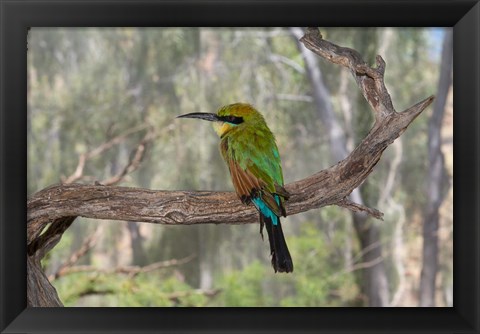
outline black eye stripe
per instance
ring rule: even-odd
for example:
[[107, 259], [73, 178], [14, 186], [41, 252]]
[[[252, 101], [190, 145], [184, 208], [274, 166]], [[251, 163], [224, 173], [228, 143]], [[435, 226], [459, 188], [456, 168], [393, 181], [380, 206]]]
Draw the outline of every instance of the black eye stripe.
[[222, 121], [234, 124], [239, 124], [243, 122], [243, 117], [231, 116], [223, 116], [219, 117]]

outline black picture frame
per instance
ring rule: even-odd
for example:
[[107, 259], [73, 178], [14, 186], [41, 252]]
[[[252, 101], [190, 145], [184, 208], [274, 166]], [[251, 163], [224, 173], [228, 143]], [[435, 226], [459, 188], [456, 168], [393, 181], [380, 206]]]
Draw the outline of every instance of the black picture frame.
[[[480, 4], [476, 1], [341, 1], [263, 1], [219, 1], [211, 0], [145, 1], [126, 0], [118, 1], [19, 1], [1, 0], [0, 5], [1, 38], [0, 87], [1, 108], [0, 121], [0, 188], [1, 246], [0, 276], [0, 329], [2, 333], [98, 333], [237, 332], [301, 333], [305, 332], [384, 333], [479, 333], [480, 260], [479, 209], [479, 136]], [[454, 29], [454, 245], [454, 306], [450, 308], [166, 308], [26, 308], [26, 168], [27, 164], [26, 113], [26, 77], [27, 31], [29, 27], [80, 27], [84, 26], [107, 27], [120, 26], [324, 26], [447, 26]]]

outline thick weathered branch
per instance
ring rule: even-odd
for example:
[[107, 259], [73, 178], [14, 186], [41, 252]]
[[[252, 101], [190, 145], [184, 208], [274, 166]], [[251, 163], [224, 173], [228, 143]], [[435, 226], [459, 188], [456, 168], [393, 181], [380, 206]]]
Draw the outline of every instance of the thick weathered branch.
[[[195, 224], [214, 223], [241, 224], [257, 222], [257, 214], [253, 206], [244, 206], [232, 192], [158, 191], [138, 188], [114, 187], [99, 185], [59, 184], [42, 190], [32, 196], [27, 203], [27, 240], [30, 257], [38, 262], [29, 263], [29, 272], [40, 277], [29, 280], [29, 293], [37, 286], [42, 292], [51, 293], [48, 281], [39, 268], [30, 268], [30, 264], [37, 266], [41, 257], [49, 249], [58, 242], [58, 238], [77, 216], [90, 218], [157, 223], [162, 224]], [[286, 205], [287, 214], [291, 215], [328, 205], [336, 204], [357, 211], [359, 210], [378, 218], [382, 217], [380, 212], [346, 200], [347, 196], [365, 180], [379, 160], [383, 152], [433, 100], [433, 95], [400, 113], [396, 112], [384, 83], [385, 62], [378, 55], [376, 68], [370, 68], [355, 50], [338, 46], [322, 39], [317, 29], [309, 29], [301, 41], [312, 51], [331, 62], [345, 66], [349, 68], [365, 98], [375, 112], [375, 124], [365, 138], [346, 158], [335, 165], [302, 180], [287, 184], [286, 189], [292, 194]], [[29, 299], [29, 305], [37, 306], [60, 305], [57, 295], [40, 300]], [[44, 234], [40, 235], [48, 224], [52, 224]]]
[[[183, 224], [222, 223], [239, 224], [257, 222], [257, 213], [253, 207], [243, 205], [232, 192], [159, 191], [135, 188], [90, 185], [68, 184], [70, 185], [54, 185], [33, 195], [27, 202], [27, 243], [32, 243], [47, 224], [66, 217], [82, 216], [88, 218], [137, 221], [165, 224]], [[328, 169], [319, 172], [307, 178], [287, 185], [286, 189], [292, 194], [287, 204], [287, 214], [290, 215], [329, 205], [344, 203], [344, 199], [365, 180], [379, 160], [383, 152], [432, 101], [431, 97], [400, 113], [392, 113], [380, 121], [380, 125], [373, 128], [356, 149], [345, 159]]]
[[323, 39], [317, 28], [307, 28], [305, 36], [300, 39], [308, 49], [330, 62], [344, 66], [348, 68], [354, 77], [363, 95], [374, 111], [376, 120], [379, 121], [386, 117], [390, 114], [395, 112], [389, 93], [384, 84], [385, 62], [379, 54], [376, 58], [377, 68], [372, 68], [362, 59], [360, 54], [355, 50], [345, 47], [341, 47]]
[[29, 306], [50, 307], [63, 306], [54, 287], [50, 283], [43, 270], [39, 257], [35, 256], [27, 256], [27, 305]]

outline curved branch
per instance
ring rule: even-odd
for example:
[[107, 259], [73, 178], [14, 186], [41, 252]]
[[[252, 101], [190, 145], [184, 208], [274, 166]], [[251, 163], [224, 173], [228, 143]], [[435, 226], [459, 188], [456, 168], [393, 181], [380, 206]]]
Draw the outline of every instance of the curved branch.
[[[62, 184], [49, 187], [34, 194], [27, 202], [27, 239], [28, 245], [37, 238], [45, 225], [63, 218], [80, 216], [88, 218], [136, 221], [165, 224], [191, 224], [214, 223], [240, 224], [257, 222], [257, 213], [253, 207], [243, 205], [233, 192], [183, 191], [157, 191], [139, 188], [119, 187], [111, 187], [99, 185]], [[286, 205], [287, 214], [291, 215], [328, 205], [337, 204], [344, 206], [344, 199], [367, 178], [379, 160], [383, 152], [432, 101], [431, 97], [400, 113], [392, 113], [381, 121], [349, 156], [335, 165], [302, 180], [286, 185], [286, 189], [292, 194]]]

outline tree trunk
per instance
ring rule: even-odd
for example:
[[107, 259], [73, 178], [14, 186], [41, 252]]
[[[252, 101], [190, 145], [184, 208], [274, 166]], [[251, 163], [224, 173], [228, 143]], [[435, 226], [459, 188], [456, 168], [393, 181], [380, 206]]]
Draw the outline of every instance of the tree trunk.
[[382, 251], [382, 245], [380, 241], [380, 230], [376, 223], [368, 219], [366, 215], [356, 212], [353, 216], [353, 224], [360, 242], [362, 255], [361, 260], [364, 267], [363, 272], [362, 292], [368, 298], [368, 306], [373, 307], [382, 307], [389, 306], [389, 289]]
[[423, 307], [430, 307], [435, 306], [435, 301], [436, 279], [438, 268], [438, 243], [439, 209], [447, 192], [448, 188], [444, 157], [441, 148], [441, 126], [444, 114], [445, 106], [448, 94], [452, 81], [452, 67], [453, 53], [452, 49], [453, 45], [452, 30], [448, 29], [445, 33], [443, 44], [440, 78], [439, 78], [437, 99], [434, 105], [433, 113], [430, 119], [429, 126], [428, 141], [429, 163], [429, 171], [427, 183], [427, 208], [424, 216], [423, 233], [423, 250], [422, 259], [423, 263], [420, 280], [419, 305]]
[[140, 229], [138, 223], [130, 221], [127, 222], [127, 227], [129, 234], [131, 246], [132, 254], [132, 265], [142, 266], [147, 264], [147, 257], [143, 245], [144, 239], [140, 232]]
[[[352, 212], [352, 219], [355, 230], [360, 241], [362, 250], [375, 244], [375, 247], [370, 251], [362, 253], [361, 262], [371, 264], [364, 269], [364, 284], [362, 287], [363, 292], [368, 298], [368, 306], [387, 306], [389, 301], [389, 294], [385, 268], [383, 263], [382, 248], [379, 239], [379, 228], [373, 223], [368, 223], [368, 217], [365, 213]], [[316, 104], [319, 116], [324, 125], [324, 129], [328, 132], [329, 143], [333, 162], [342, 161], [347, 155], [347, 139], [342, 127], [339, 123], [332, 106], [331, 101], [331, 96], [324, 82], [320, 68], [317, 61], [317, 57], [306, 49], [299, 43], [297, 43], [304, 60], [307, 74], [312, 87], [315, 104]], [[363, 204], [364, 202], [361, 193], [357, 187], [350, 196], [353, 202]], [[291, 32], [297, 40], [304, 35], [301, 28], [292, 28]]]

